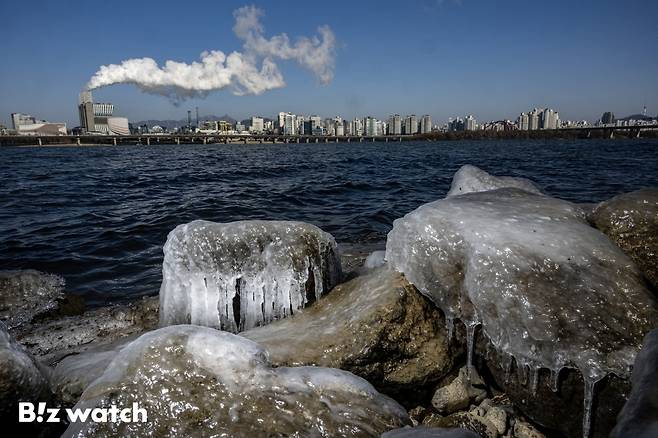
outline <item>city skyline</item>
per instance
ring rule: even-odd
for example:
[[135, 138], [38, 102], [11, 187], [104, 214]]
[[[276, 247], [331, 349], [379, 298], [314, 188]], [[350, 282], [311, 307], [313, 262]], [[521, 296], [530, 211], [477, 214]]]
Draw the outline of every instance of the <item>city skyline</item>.
[[[132, 85], [118, 85], [94, 90], [98, 102], [112, 102], [121, 114], [131, 121], [183, 118], [187, 109], [198, 107], [202, 114], [228, 114], [240, 121], [256, 114], [271, 117], [282, 111], [303, 114], [339, 115], [346, 119], [371, 115], [384, 120], [391, 114], [429, 114], [436, 123], [458, 116], [475, 115], [479, 121], [512, 119], [534, 107], [558, 108], [563, 119], [596, 121], [606, 110], [622, 116], [640, 113], [646, 105], [650, 116], [657, 114], [658, 90], [654, 78], [658, 76], [658, 60], [645, 50], [658, 35], [653, 22], [658, 5], [645, 1], [632, 1], [621, 7], [615, 2], [554, 2], [545, 11], [534, 5], [513, 1], [495, 6], [484, 1], [420, 1], [408, 3], [403, 12], [392, 3], [358, 3], [322, 9], [303, 17], [303, 2], [281, 6], [271, 2], [259, 2], [254, 5], [264, 11], [262, 22], [265, 37], [287, 33], [292, 43], [300, 36], [317, 36], [318, 27], [327, 25], [336, 36], [334, 79], [324, 84], [307, 70], [286, 59], [278, 64], [287, 85], [257, 95], [235, 96], [226, 90], [212, 92], [203, 99], [195, 97], [177, 104], [167, 97], [145, 94]], [[117, 2], [126, 17], [119, 21], [100, 15], [92, 7], [76, 2], [63, 6], [37, 2], [29, 5], [2, 4], [3, 15], [12, 18], [2, 32], [5, 62], [0, 72], [0, 123], [9, 126], [11, 112], [28, 113], [45, 120], [77, 126], [77, 95], [100, 66], [135, 57], [153, 57], [159, 64], [169, 59], [191, 63], [205, 50], [239, 51], [242, 43], [233, 31], [234, 12], [246, 3], [230, 1], [221, 5], [199, 2], [189, 16], [177, 14], [174, 33], [161, 21], [174, 17], [175, 5], [159, 2], [158, 6]], [[73, 26], [80, 21], [89, 24], [88, 39], [83, 28]], [[52, 32], [33, 32], [38, 26]]]

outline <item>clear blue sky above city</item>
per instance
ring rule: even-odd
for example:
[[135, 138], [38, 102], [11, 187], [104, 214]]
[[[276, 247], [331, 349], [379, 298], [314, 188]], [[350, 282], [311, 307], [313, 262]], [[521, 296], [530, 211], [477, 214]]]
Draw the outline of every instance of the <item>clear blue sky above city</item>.
[[[239, 52], [247, 57], [255, 56], [255, 66], [260, 69], [264, 58], [273, 60], [275, 70], [264, 75], [275, 85], [262, 87], [260, 74], [231, 79], [229, 86], [213, 77], [207, 79], [219, 90], [171, 97], [171, 87], [150, 87], [151, 95], [132, 84], [118, 84], [94, 89], [94, 100], [115, 103], [115, 113], [135, 121], [147, 119], [184, 119], [188, 110], [198, 106], [200, 114], [231, 115], [239, 120], [254, 115], [273, 116], [280, 111], [350, 118], [368, 115], [384, 118], [391, 114], [430, 114], [436, 123], [451, 117], [472, 114], [479, 120], [515, 119], [519, 113], [537, 107], [557, 108], [562, 119], [596, 121], [603, 111], [613, 111], [618, 117], [640, 112], [645, 104], [650, 115], [658, 114], [658, 4], [655, 0], [530, 2], [523, 0], [464, 0], [358, 1], [318, 3], [305, 1], [203, 1], [185, 2], [116, 0], [106, 3], [83, 1], [0, 2], [2, 61], [0, 65], [0, 123], [9, 125], [11, 112], [25, 112], [41, 118], [77, 126], [77, 96], [102, 65], [117, 64], [132, 58], [152, 58], [160, 66], [168, 60], [186, 63], [198, 62], [203, 51]], [[252, 4], [265, 13], [259, 17], [262, 30], [245, 16], [246, 30], [234, 30], [236, 9]], [[269, 39], [284, 32], [289, 36], [288, 54], [281, 54], [280, 39]], [[128, 83], [142, 72], [148, 82], [159, 74], [147, 71], [128, 74]], [[308, 37], [306, 49], [295, 46], [298, 37]], [[325, 25], [336, 40], [334, 44], [318, 27]], [[112, 80], [100, 78], [101, 85]]]

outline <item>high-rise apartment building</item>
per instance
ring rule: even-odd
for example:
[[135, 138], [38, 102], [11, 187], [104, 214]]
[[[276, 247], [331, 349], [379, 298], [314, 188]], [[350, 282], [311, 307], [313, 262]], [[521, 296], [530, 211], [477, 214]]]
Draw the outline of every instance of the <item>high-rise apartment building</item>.
[[422, 134], [426, 134], [431, 133], [432, 129], [432, 120], [430, 116], [428, 115], [424, 115], [421, 117], [420, 124], [420, 133]]
[[391, 115], [389, 118], [388, 127], [388, 134], [391, 135], [398, 135], [402, 134], [402, 121], [400, 115], [396, 114], [395, 115]]

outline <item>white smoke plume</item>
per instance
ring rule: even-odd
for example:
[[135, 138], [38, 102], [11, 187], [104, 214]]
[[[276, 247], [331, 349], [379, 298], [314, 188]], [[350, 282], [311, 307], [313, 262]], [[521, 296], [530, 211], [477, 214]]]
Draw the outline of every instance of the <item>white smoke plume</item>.
[[236, 36], [243, 41], [243, 52], [234, 51], [227, 55], [221, 51], [217, 50], [202, 52], [199, 62], [185, 63], [168, 60], [160, 67], [153, 58], [138, 58], [125, 60], [119, 64], [104, 65], [93, 75], [86, 87], [90, 90], [116, 84], [134, 84], [145, 92], [164, 95], [176, 100], [205, 95], [212, 91], [227, 88], [237, 95], [253, 94], [257, 95], [272, 89], [285, 87], [285, 80], [274, 60], [294, 60], [301, 66], [309, 70], [324, 84], [330, 83], [333, 78], [335, 59], [335, 36], [328, 26], [318, 27], [319, 36], [298, 38], [293, 45], [286, 33], [267, 38], [263, 35], [264, 29], [260, 21], [263, 11], [253, 6], [245, 6], [234, 11], [235, 24], [233, 30]]

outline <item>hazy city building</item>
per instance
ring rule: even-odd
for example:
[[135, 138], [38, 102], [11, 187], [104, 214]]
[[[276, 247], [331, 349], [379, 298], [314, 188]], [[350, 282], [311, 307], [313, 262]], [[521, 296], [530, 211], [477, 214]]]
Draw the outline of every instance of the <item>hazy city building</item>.
[[616, 120], [613, 112], [604, 112], [602, 116], [600, 120], [601, 120], [601, 124], [608, 125], [610, 125], [615, 124]]
[[472, 131], [476, 130], [477, 126], [476, 119], [471, 115], [469, 115], [465, 117], [463, 122], [465, 131]]
[[424, 115], [421, 117], [420, 124], [420, 133], [422, 134], [426, 134], [431, 133], [432, 129], [432, 120], [430, 116], [428, 115]]
[[404, 133], [404, 134], [408, 135], [412, 135], [417, 133], [418, 131], [418, 124], [416, 115], [410, 115], [405, 118]]
[[368, 116], [365, 120], [364, 126], [365, 130], [365, 135], [368, 136], [376, 136], [377, 134], [377, 121], [374, 117]]
[[364, 123], [363, 119], [358, 118], [354, 118], [352, 122], [352, 135], [357, 136], [362, 136], [364, 133]]
[[12, 113], [11, 116], [13, 129], [20, 135], [67, 135], [66, 123], [53, 123], [37, 119], [31, 115], [20, 113]]
[[521, 113], [521, 114], [517, 120], [517, 126], [519, 130], [524, 130], [524, 131], [529, 129], [529, 118], [528, 114], [524, 113]]
[[402, 121], [400, 115], [396, 114], [389, 117], [388, 128], [388, 134], [391, 135], [398, 135], [402, 134]]
[[256, 117], [252, 116], [251, 119], [251, 123], [250, 130], [251, 132], [259, 134], [264, 132], [264, 119], [261, 117]]

